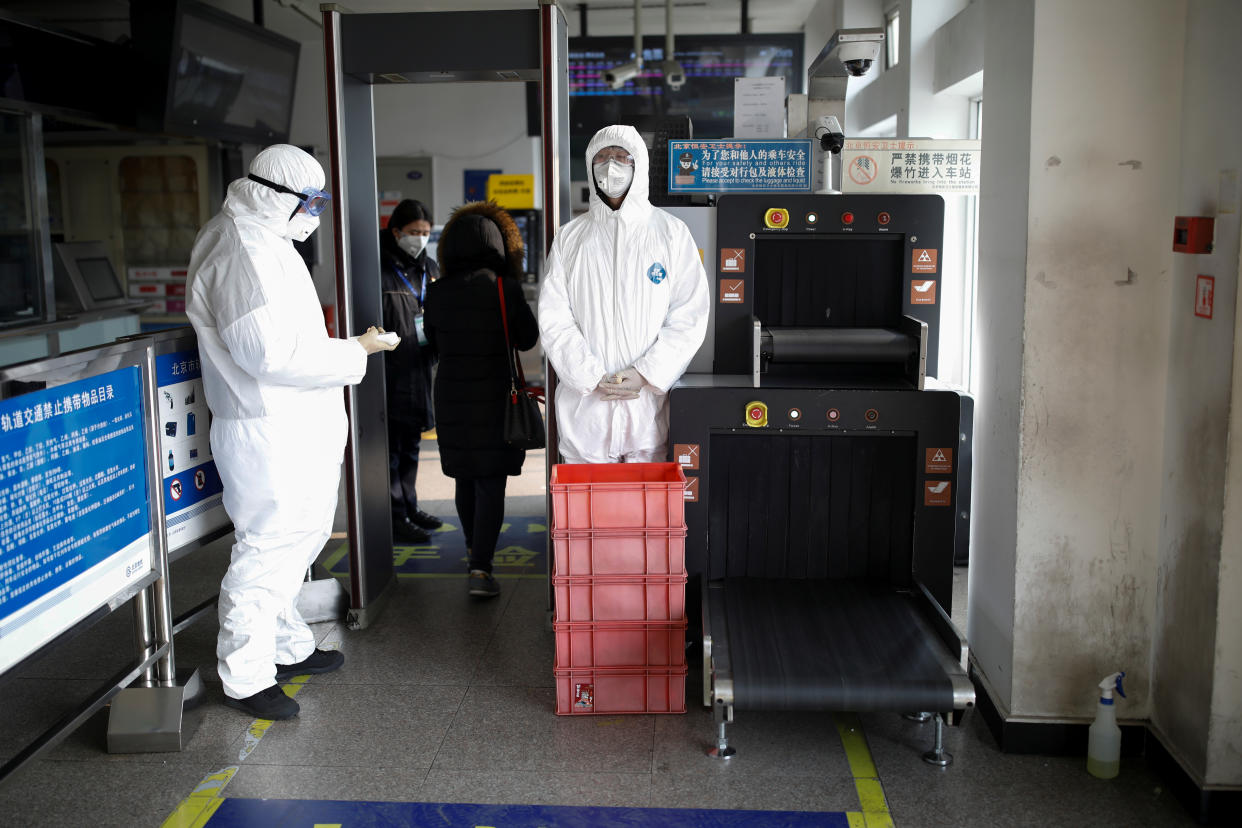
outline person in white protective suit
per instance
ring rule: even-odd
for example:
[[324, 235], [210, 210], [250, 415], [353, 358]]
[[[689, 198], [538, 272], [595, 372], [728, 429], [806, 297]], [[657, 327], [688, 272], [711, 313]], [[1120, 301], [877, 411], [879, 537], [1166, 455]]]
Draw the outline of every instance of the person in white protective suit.
[[544, 350], [558, 377], [554, 401], [561, 456], [569, 463], [652, 462], [666, 459], [668, 426], [667, 392], [684, 371], [704, 339], [709, 314], [709, 290], [699, 252], [686, 224], [648, 201], [648, 153], [635, 128], [616, 125], [599, 130], [587, 146], [586, 161], [595, 183], [587, 212], [559, 230], [552, 245], [539, 298], [538, 319]]
[[311, 275], [291, 242], [307, 239], [331, 199], [324, 191], [324, 170], [312, 156], [290, 145], [274, 145], [261, 151], [250, 165], [248, 177], [231, 182], [221, 212], [202, 228], [193, 247], [187, 282], [187, 313], [197, 334], [205, 393], [213, 417], [210, 430], [211, 449], [223, 484], [223, 504], [236, 529], [231, 561], [220, 588], [217, 657], [227, 703], [263, 719], [283, 719], [296, 715], [300, 707], [277, 683], [298, 674], [328, 672], [342, 665], [343, 654], [315, 649], [313, 634], [294, 606], [303, 576], [331, 533], [347, 426], [342, 387], [363, 379], [369, 354], [395, 347], [380, 340], [377, 327], [354, 339], [329, 338]]

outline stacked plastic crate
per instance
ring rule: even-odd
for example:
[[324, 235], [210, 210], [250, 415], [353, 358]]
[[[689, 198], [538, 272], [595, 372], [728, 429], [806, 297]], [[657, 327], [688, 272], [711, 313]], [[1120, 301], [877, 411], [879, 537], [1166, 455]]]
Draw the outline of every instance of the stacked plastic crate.
[[578, 464], [554, 466], [550, 486], [553, 502], [552, 526], [555, 651], [558, 714], [685, 713], [685, 538], [684, 501], [685, 479], [679, 465], [672, 463], [643, 464]]

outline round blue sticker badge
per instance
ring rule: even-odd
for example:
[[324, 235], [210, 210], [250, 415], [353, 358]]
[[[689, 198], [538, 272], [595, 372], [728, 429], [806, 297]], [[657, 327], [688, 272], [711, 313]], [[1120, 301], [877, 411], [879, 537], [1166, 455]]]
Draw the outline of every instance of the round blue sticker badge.
[[667, 278], [667, 272], [661, 263], [655, 262], [648, 270], [647, 275], [651, 282], [655, 284], [660, 284]]

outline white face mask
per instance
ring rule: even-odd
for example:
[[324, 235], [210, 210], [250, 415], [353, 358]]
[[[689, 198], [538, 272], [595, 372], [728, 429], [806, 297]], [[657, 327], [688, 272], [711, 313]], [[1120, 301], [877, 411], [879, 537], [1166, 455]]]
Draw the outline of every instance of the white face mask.
[[429, 237], [420, 235], [402, 235], [397, 239], [397, 243], [400, 249], [412, 258], [417, 258], [425, 247]]
[[614, 159], [594, 165], [593, 169], [596, 181], [601, 191], [610, 198], [619, 198], [627, 192], [632, 182], [634, 174], [634, 166], [622, 164]]
[[311, 216], [304, 212], [300, 211], [289, 221], [286, 232], [286, 237], [299, 242], [304, 241], [318, 228], [320, 221], [319, 216]]

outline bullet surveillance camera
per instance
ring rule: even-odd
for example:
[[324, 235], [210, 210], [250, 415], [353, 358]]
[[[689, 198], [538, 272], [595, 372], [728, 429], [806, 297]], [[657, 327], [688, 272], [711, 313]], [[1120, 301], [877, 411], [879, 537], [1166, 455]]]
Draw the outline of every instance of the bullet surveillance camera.
[[839, 59], [849, 74], [856, 77], [865, 75], [879, 56], [882, 41], [870, 40], [840, 41], [837, 51]]
[[677, 90], [684, 86], [686, 79], [685, 71], [681, 64], [675, 60], [665, 60], [661, 65], [662, 72], [664, 76], [665, 82], [670, 89]]
[[638, 76], [642, 68], [641, 62], [631, 60], [631, 62], [616, 66], [604, 71], [603, 80], [614, 90], [622, 88], [626, 82], [632, 80]]

